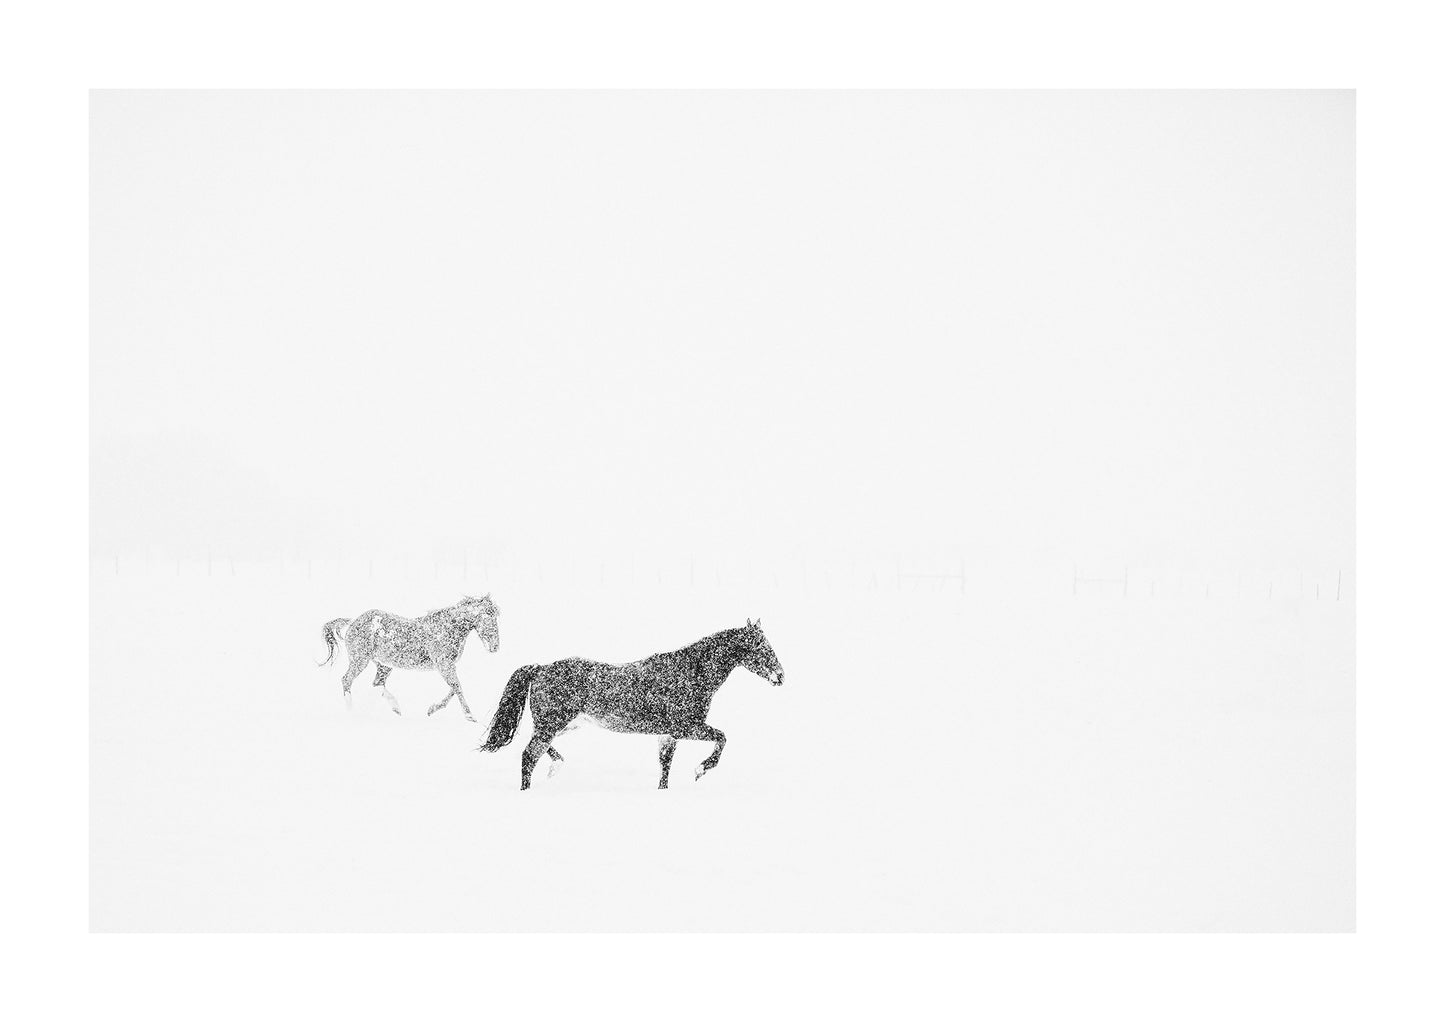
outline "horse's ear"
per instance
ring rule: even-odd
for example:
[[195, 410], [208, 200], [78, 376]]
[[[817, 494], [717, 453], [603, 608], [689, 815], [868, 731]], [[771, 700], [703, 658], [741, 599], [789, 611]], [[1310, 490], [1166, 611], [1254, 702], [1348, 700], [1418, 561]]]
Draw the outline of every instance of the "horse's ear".
[[746, 623], [746, 627], [750, 627], [752, 626], [752, 622], [751, 618], [748, 618]]

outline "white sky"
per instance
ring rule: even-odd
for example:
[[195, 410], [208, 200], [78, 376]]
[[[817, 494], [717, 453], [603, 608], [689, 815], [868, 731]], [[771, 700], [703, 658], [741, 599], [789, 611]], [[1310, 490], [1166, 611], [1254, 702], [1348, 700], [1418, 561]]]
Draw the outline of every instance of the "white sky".
[[274, 93], [96, 93], [91, 101], [92, 541], [95, 552], [213, 546], [260, 554], [340, 544], [352, 551], [498, 545], [519, 549], [647, 549], [669, 554], [821, 548], [875, 552], [920, 546], [1009, 555], [1351, 565], [1354, 539], [1354, 106], [1351, 92]]

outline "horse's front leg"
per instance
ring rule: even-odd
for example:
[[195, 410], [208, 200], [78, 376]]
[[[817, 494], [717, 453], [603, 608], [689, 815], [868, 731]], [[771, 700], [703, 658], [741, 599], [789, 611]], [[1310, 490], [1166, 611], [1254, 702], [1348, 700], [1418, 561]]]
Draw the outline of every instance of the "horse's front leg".
[[427, 712], [430, 716], [446, 706], [457, 690], [451, 689], [448, 693], [441, 701], [430, 706]]
[[676, 738], [705, 741], [713, 741], [715, 745], [712, 754], [699, 765], [695, 772], [695, 780], [700, 780], [705, 773], [718, 765], [727, 740], [725, 734], [721, 730], [706, 724], [700, 724], [694, 726], [684, 733], [677, 735]]
[[443, 708], [450, 699], [455, 696], [463, 710], [467, 720], [475, 722], [475, 718], [469, 708], [462, 693], [459, 679], [453, 663], [448, 663], [444, 665], [439, 665], [438, 669], [449, 686], [451, 690], [445, 698], [429, 710], [429, 714]]

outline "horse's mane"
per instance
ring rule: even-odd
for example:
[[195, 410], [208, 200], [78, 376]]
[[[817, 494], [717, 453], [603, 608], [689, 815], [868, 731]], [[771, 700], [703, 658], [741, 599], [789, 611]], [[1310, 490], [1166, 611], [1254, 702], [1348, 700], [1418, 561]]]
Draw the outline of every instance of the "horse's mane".
[[463, 613], [479, 607], [485, 616], [496, 618], [499, 611], [489, 593], [482, 597], [465, 596], [455, 604], [428, 612], [431, 614], [452, 614]]
[[704, 637], [681, 648], [676, 652], [700, 655], [707, 651], [720, 649], [730, 652], [738, 652], [740, 645], [739, 638], [747, 631], [746, 627], [740, 626], [721, 630]]
[[491, 616], [496, 616], [499, 612], [497, 606], [489, 593], [480, 598], [465, 596], [459, 605], [469, 605], [476, 604], [481, 605], [485, 613]]

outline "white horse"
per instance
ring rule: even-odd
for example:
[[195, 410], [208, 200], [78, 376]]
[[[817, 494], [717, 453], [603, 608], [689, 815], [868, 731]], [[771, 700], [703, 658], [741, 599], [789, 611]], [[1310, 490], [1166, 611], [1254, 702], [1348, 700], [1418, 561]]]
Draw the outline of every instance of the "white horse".
[[451, 687], [448, 696], [428, 709], [429, 715], [443, 708], [455, 695], [468, 720], [475, 721], [462, 692], [455, 665], [468, 636], [474, 629], [494, 654], [498, 648], [497, 608], [489, 594], [481, 598], [465, 597], [454, 606], [433, 611], [415, 620], [372, 608], [353, 619], [337, 618], [323, 625], [323, 637], [328, 647], [328, 657], [320, 666], [331, 664], [343, 629], [349, 664], [342, 680], [343, 694], [350, 708], [352, 683], [373, 660], [378, 668], [373, 684], [379, 687], [396, 714], [402, 713], [398, 704], [385, 682], [392, 669], [437, 670]]

